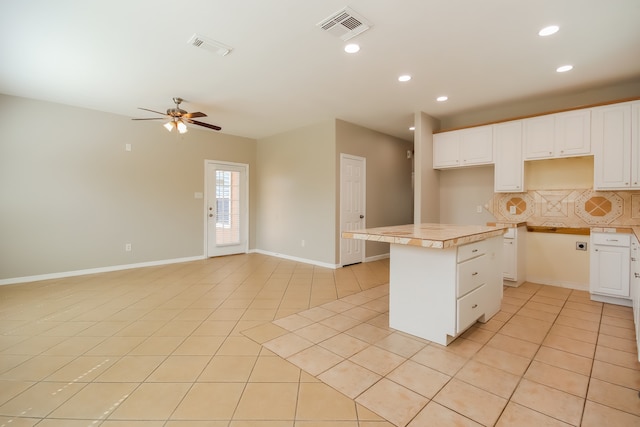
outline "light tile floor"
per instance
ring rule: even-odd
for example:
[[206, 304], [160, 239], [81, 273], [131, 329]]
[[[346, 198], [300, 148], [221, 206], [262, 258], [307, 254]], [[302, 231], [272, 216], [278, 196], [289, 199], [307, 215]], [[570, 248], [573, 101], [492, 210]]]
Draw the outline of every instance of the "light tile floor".
[[329, 270], [252, 253], [195, 262], [0, 287], [0, 426], [205, 427], [300, 427], [469, 426], [486, 425], [509, 426], [640, 426], [640, 364], [637, 360], [631, 309], [589, 301], [588, 293], [527, 283], [518, 288], [506, 288], [501, 311], [486, 324], [477, 324], [447, 348], [388, 328], [388, 260]]

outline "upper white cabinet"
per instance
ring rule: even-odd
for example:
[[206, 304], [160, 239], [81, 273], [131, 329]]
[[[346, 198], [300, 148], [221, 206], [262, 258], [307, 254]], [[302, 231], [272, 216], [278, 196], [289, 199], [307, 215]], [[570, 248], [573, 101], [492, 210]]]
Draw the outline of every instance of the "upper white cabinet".
[[435, 134], [433, 142], [433, 166], [435, 169], [490, 164], [493, 162], [493, 127], [489, 125]]
[[523, 120], [523, 130], [524, 160], [529, 160], [586, 155], [591, 154], [590, 121], [591, 121], [590, 110], [577, 110], [568, 112], [547, 115]]
[[606, 189], [635, 189], [640, 188], [640, 102], [636, 101], [599, 107], [592, 109], [592, 134], [594, 153], [594, 186], [595, 190]]
[[495, 125], [493, 130], [495, 167], [494, 174], [494, 192], [524, 192], [524, 171], [522, 153], [522, 121], [513, 121]]

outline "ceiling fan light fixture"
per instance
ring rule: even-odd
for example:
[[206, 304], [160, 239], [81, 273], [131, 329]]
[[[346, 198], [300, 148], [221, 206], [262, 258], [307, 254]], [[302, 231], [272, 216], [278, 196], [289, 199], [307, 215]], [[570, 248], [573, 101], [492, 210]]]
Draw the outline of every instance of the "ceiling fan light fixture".
[[170, 121], [166, 123], [163, 126], [170, 132], [174, 129], [175, 125], [175, 123], [174, 121]]
[[177, 129], [180, 134], [183, 134], [187, 132], [188, 130], [186, 124], [180, 120], [179, 120], [175, 122], [176, 124]]

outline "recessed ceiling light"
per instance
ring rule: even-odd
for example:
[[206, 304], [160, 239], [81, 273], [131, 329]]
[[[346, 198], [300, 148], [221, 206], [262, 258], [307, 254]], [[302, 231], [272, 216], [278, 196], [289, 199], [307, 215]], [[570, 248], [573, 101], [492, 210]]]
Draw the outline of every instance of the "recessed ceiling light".
[[409, 127], [410, 132], [411, 131], [414, 131], [415, 130], [415, 126], [413, 126]]
[[538, 33], [539, 36], [548, 36], [554, 34], [559, 31], [559, 27], [556, 25], [553, 25], [542, 28]]
[[446, 96], [440, 96], [435, 99], [439, 102], [443, 102], [448, 100], [448, 97]]
[[569, 71], [573, 69], [573, 66], [571, 65], [565, 65], [557, 68], [556, 71], [559, 73], [561, 73]]
[[398, 81], [402, 82], [406, 82], [412, 79], [410, 75], [402, 75], [398, 77]]
[[356, 53], [360, 50], [360, 46], [358, 44], [352, 43], [351, 44], [347, 44], [344, 48], [344, 51], [348, 53]]

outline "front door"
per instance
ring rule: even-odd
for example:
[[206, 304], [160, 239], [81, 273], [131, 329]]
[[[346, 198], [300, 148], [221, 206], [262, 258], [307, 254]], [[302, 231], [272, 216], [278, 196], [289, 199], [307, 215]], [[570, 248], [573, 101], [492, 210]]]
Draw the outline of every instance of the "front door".
[[[340, 161], [340, 180], [341, 184], [340, 189], [340, 214], [341, 232], [365, 228], [365, 202], [366, 162], [365, 158], [343, 154], [341, 154]], [[341, 238], [340, 255], [340, 264], [344, 266], [364, 261], [364, 240], [345, 239]]]
[[206, 181], [205, 185], [206, 191], [206, 239], [207, 257], [244, 253], [248, 252], [248, 165], [231, 163], [206, 161]]

